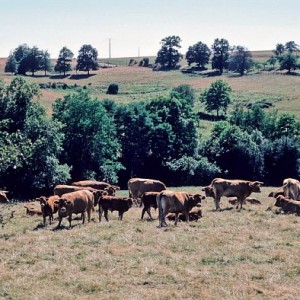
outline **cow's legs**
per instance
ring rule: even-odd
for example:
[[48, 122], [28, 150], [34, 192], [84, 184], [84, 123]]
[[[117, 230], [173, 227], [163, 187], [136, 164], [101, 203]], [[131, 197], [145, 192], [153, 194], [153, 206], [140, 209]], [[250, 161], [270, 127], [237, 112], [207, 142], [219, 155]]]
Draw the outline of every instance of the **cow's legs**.
[[184, 211], [186, 212], [184, 212], [185, 218], [187, 223], [189, 223], [189, 212]]
[[122, 220], [123, 214], [120, 210], [119, 212], [119, 216], [118, 219], [121, 220]]
[[62, 217], [59, 217], [59, 222], [57, 226], [57, 228], [60, 228], [62, 220]]
[[108, 220], [108, 211], [106, 208], [104, 211], [104, 216], [106, 220], [107, 222]]
[[146, 210], [145, 206], [142, 210], [141, 219], [142, 220], [144, 216]]
[[214, 200], [216, 208], [216, 210], [220, 210], [220, 198], [222, 197], [218, 196], [215, 196]]
[[151, 210], [151, 208], [150, 206], [147, 210], [147, 212], [151, 220], [153, 220], [153, 218], [152, 218], [150, 210]]
[[91, 220], [91, 210], [87, 210], [88, 220], [89, 223]]
[[72, 214], [69, 214], [68, 220], [69, 222], [69, 228], [71, 228]]

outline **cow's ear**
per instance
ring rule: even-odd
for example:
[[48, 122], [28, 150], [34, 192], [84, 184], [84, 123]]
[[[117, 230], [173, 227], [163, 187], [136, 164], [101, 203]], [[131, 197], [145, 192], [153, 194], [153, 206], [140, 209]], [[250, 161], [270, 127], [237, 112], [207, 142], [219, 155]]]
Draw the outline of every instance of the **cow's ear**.
[[259, 186], [264, 184], [265, 183], [258, 181], [253, 182], [256, 184], [254, 185], [259, 185]]

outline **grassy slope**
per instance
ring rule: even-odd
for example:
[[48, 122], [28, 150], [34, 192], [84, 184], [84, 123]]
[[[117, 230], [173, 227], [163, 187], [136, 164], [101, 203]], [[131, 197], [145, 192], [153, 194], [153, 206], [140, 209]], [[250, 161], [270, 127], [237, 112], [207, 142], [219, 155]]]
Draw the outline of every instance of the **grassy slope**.
[[[203, 205], [204, 216], [200, 221], [187, 224], [180, 222], [176, 228], [171, 222], [167, 229], [157, 229], [158, 219], [152, 222], [148, 220], [140, 221], [141, 208], [133, 208], [124, 214], [123, 221], [118, 221], [116, 212], [109, 215], [110, 223], [105, 221], [99, 224], [95, 213], [95, 221], [81, 226], [81, 221], [74, 220], [72, 229], [53, 230], [57, 222], [43, 229], [40, 216], [26, 216], [21, 203], [10, 208], [2, 206], [5, 221], [14, 209], [16, 215], [0, 230], [0, 299], [57, 299], [61, 296], [65, 299], [298, 299], [300, 292], [299, 280], [300, 270], [299, 217], [292, 215], [275, 215], [274, 199], [266, 197], [272, 188], [264, 187], [261, 194], [252, 194], [262, 201], [262, 205], [247, 205], [245, 210], [239, 213], [234, 209], [214, 212], [212, 198], [205, 199]], [[199, 187], [182, 187], [183, 191], [199, 192]], [[231, 208], [225, 197], [221, 202], [224, 208]], [[120, 191], [119, 195], [125, 195], [127, 191]], [[62, 225], [67, 226], [65, 218]]]
[[[57, 76], [44, 77], [40, 73], [36, 78], [26, 77], [30, 80], [38, 83], [59, 82], [66, 83], [71, 86], [77, 85], [86, 86], [92, 95], [100, 99], [112, 99], [119, 103], [127, 103], [133, 101], [143, 101], [167, 94], [172, 88], [181, 84], [188, 84], [194, 87], [198, 95], [203, 88], [207, 88], [212, 82], [218, 79], [222, 79], [228, 82], [232, 88], [234, 101], [242, 102], [265, 99], [274, 103], [274, 107], [283, 112], [293, 113], [300, 119], [300, 76], [289, 76], [274, 74], [256, 74], [240, 77], [224, 74], [223, 76], [203, 78], [198, 75], [193, 75], [183, 74], [179, 71], [161, 72], [154, 72], [148, 68], [125, 66], [130, 58], [122, 58], [111, 61], [120, 65], [115, 68], [109, 68], [93, 71], [91, 77], [86, 77], [82, 71], [77, 74], [73, 72], [71, 77], [61, 78]], [[41, 97], [39, 101], [51, 112], [51, 105], [55, 99], [61, 97], [65, 94], [75, 89], [69, 89], [65, 90], [59, 89], [43, 89]], [[272, 55], [271, 51], [259, 51], [253, 52], [253, 56], [256, 61], [265, 61]], [[119, 94], [114, 96], [106, 95], [107, 86], [113, 82], [119, 83]], [[13, 77], [4, 73], [5, 59], [0, 59], [0, 79], [9, 82]], [[139, 61], [140, 57], [135, 59]]]

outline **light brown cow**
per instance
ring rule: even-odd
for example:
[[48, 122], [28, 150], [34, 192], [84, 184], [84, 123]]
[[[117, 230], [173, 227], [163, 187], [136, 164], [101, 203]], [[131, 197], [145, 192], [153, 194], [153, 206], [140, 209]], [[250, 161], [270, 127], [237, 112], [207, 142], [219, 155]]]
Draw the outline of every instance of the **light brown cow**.
[[0, 203], [9, 203], [9, 199], [7, 198], [6, 193], [8, 193], [8, 191], [0, 191]]
[[59, 197], [60, 196], [54, 195], [49, 197], [41, 196], [42, 197], [35, 199], [40, 202], [41, 212], [42, 210], [43, 221], [44, 227], [46, 224], [46, 217], [49, 216], [49, 222], [51, 226], [51, 224], [53, 220], [53, 216], [58, 210], [58, 204], [54, 202], [58, 201]]
[[300, 201], [294, 200], [287, 198], [282, 195], [278, 195], [276, 199], [275, 206], [280, 207], [281, 207], [284, 213], [295, 213], [298, 215], [300, 215]]
[[84, 187], [68, 185], [56, 185], [54, 188], [54, 195], [56, 195], [60, 197], [64, 194], [76, 191], [84, 190], [88, 190], [92, 192], [98, 191], [97, 190], [97, 189], [90, 187]]
[[280, 187], [278, 188], [272, 192], [269, 193], [268, 197], [272, 197], [277, 198], [277, 196], [282, 195], [284, 195], [283, 187]]
[[90, 187], [99, 190], [105, 190], [109, 193], [107, 194], [110, 195], [114, 196], [117, 190], [120, 190], [120, 187], [106, 182], [93, 180], [83, 180], [81, 181], [74, 182], [71, 184], [75, 186], [86, 187]]
[[166, 190], [166, 185], [162, 182], [158, 180], [152, 179], [136, 178], [132, 178], [128, 181], [128, 185], [129, 197], [134, 199], [134, 201], [138, 201], [139, 197], [140, 199], [144, 192], [160, 192], [164, 190]]
[[157, 205], [159, 209], [159, 227], [167, 226], [165, 219], [166, 215], [170, 212], [175, 213], [175, 225], [177, 225], [178, 219], [178, 214], [183, 213], [188, 223], [189, 221], [189, 211], [195, 206], [202, 201], [203, 197], [199, 194], [192, 195], [188, 193], [184, 192], [177, 192], [166, 190], [159, 193], [157, 197]]
[[237, 197], [238, 202], [237, 209], [239, 205], [240, 206], [239, 210], [241, 210], [246, 197], [247, 197], [253, 192], [261, 193], [260, 187], [263, 183], [258, 181], [254, 181], [238, 180], [240, 179], [234, 180], [230, 180], [219, 178], [215, 178], [210, 185], [212, 188], [216, 210], [220, 210], [220, 200], [222, 196], [231, 197]]
[[57, 227], [58, 228], [61, 226], [62, 218], [68, 216], [69, 226], [71, 228], [72, 214], [75, 213], [75, 214], [82, 213], [82, 225], [85, 221], [85, 211], [88, 215], [88, 220], [90, 223], [91, 216], [91, 212], [94, 211], [94, 204], [95, 202], [93, 193], [87, 190], [80, 190], [82, 191], [77, 191], [69, 193], [63, 194], [56, 202], [58, 206], [59, 223]]
[[296, 200], [300, 200], [300, 182], [297, 180], [292, 178], [288, 178], [283, 180], [283, 186], [284, 196], [290, 199]]
[[37, 201], [34, 201], [26, 203], [23, 205], [26, 210], [26, 214], [29, 215], [33, 216], [34, 215], [42, 215], [41, 206], [40, 208], [40, 203]]

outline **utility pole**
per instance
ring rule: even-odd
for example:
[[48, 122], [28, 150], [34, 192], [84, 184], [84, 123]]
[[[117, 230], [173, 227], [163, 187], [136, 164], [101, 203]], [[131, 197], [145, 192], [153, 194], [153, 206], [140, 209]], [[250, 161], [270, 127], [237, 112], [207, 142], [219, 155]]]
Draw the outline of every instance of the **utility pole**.
[[111, 38], [109, 38], [109, 61], [111, 58]]

